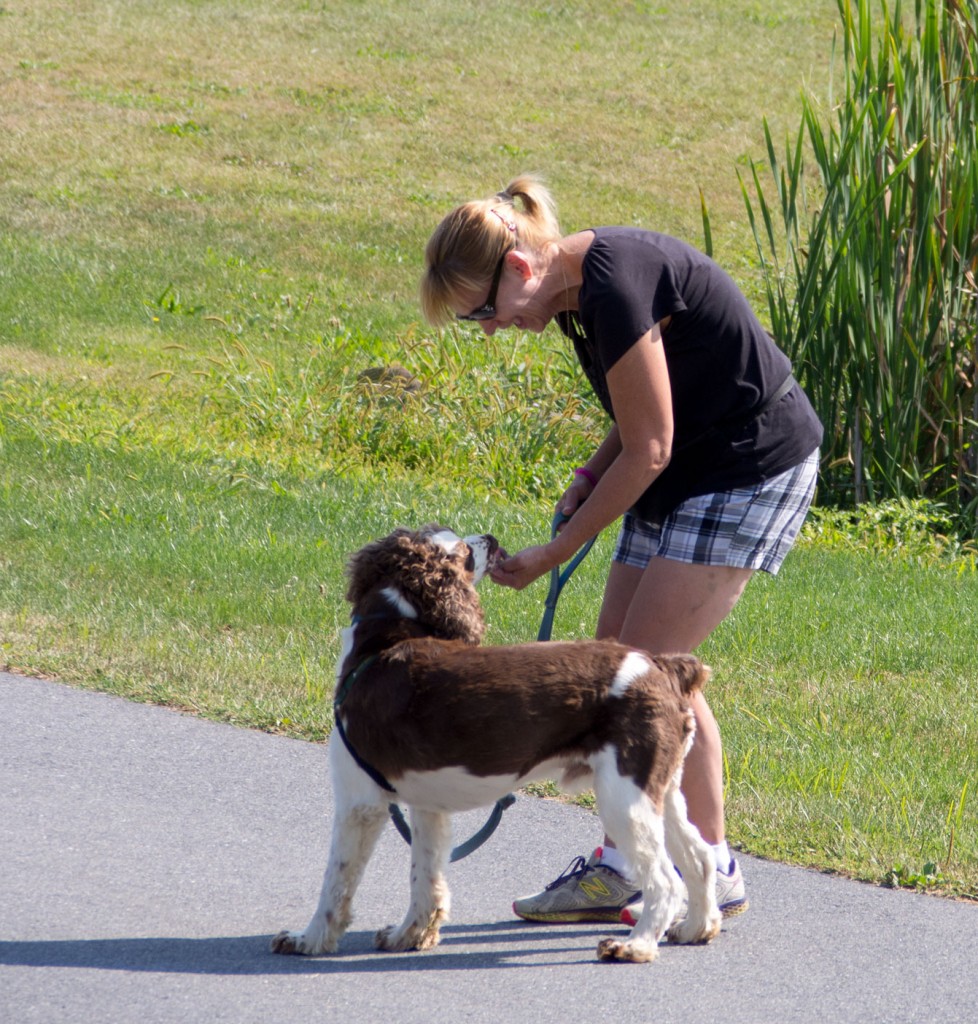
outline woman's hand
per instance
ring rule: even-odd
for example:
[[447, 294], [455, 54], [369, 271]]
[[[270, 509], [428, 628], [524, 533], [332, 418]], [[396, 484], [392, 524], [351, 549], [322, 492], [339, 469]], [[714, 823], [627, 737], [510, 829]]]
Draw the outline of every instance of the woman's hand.
[[[564, 493], [556, 504], [555, 511], [569, 518], [587, 498], [593, 489], [592, 485], [584, 476], [578, 475]], [[565, 525], [561, 524], [558, 528], [558, 532]]]
[[538, 578], [548, 572], [555, 566], [560, 564], [550, 544], [529, 547], [497, 563], [490, 573], [490, 577], [495, 583], [517, 590], [521, 590]]
[[[557, 549], [559, 545], [553, 541], [546, 545], [531, 546], [511, 556], [499, 560], [489, 575], [494, 582], [500, 585], [520, 590], [561, 563], [563, 559]], [[555, 511], [569, 519], [586, 500], [594, 488], [587, 476], [576, 475], [574, 481], [565, 491], [557, 503]], [[561, 522], [556, 529], [557, 535], [566, 527], [566, 522]]]

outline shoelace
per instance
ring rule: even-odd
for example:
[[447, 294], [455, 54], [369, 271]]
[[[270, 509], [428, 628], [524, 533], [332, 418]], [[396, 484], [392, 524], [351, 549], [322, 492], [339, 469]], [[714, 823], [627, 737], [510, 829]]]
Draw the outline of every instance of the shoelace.
[[547, 891], [552, 890], [573, 879], [578, 879], [583, 877], [594, 870], [593, 866], [588, 864], [584, 856], [577, 856], [565, 869], [558, 878], [546, 886]]

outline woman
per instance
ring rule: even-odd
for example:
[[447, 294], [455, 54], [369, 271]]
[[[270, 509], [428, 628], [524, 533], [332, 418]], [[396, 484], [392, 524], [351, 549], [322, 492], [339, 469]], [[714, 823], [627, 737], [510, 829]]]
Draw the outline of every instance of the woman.
[[[537, 178], [522, 175], [493, 197], [459, 206], [442, 221], [428, 243], [420, 297], [427, 320], [440, 325], [454, 318], [478, 322], [488, 336], [509, 326], [540, 332], [554, 319], [573, 343], [585, 374], [613, 424], [604, 440], [573, 479], [556, 506], [571, 518], [551, 542], [524, 549], [502, 562], [492, 576], [497, 583], [520, 589], [569, 558], [590, 538], [624, 515], [598, 618], [597, 634], [655, 653], [693, 652], [734, 608], [754, 570], [776, 574], [806, 515], [815, 485], [822, 428], [807, 398], [791, 376], [789, 361], [765, 332], [730, 277], [702, 253], [671, 237], [633, 228], [594, 228], [561, 237], [552, 196]], [[524, 919], [546, 921], [635, 921], [641, 896], [627, 878], [627, 866], [607, 838], [588, 860], [581, 857], [540, 893], [516, 900], [514, 911]], [[719, 905], [728, 917], [748, 908], [742, 875], [725, 842], [720, 733], [706, 700], [696, 695], [696, 737], [685, 766], [683, 786], [690, 818], [717, 855]]]

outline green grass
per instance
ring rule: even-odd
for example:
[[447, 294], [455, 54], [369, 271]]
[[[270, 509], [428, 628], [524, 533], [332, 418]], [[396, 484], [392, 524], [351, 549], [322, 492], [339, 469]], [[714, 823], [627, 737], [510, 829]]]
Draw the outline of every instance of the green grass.
[[[566, 229], [604, 222], [638, 223], [700, 240], [700, 187], [708, 198], [715, 254], [762, 307], [762, 285], [736, 172], [764, 153], [763, 114], [774, 127], [794, 124], [797, 90], [826, 84], [835, 3], [787, 3], [462, 4], [189, 2], [177, 5], [6, 1], [0, 16], [0, 665], [192, 711], [218, 720], [319, 740], [329, 733], [346, 555], [394, 526], [433, 520], [495, 532], [511, 550], [546, 537], [554, 498], [603, 425], [560, 338], [429, 331], [419, 323], [415, 293], [424, 239], [449, 205], [500, 186], [523, 168], [545, 172], [560, 201]], [[823, 514], [777, 580], [758, 579], [702, 653], [716, 671], [710, 692], [725, 734], [731, 837], [746, 850], [873, 880], [978, 894], [976, 774], [975, 550], [942, 542], [939, 509], [905, 506], [852, 521]], [[560, 599], [555, 636], [592, 634], [612, 537], [604, 536]], [[545, 582], [519, 593], [484, 587], [490, 642], [534, 639], [542, 612]], [[397, 361], [423, 382], [419, 395], [393, 394], [361, 378], [363, 369]]]
[[[241, 322], [238, 314], [286, 293], [305, 303], [319, 330], [334, 320], [384, 335], [417, 320], [415, 297], [423, 243], [440, 214], [454, 203], [499, 187], [527, 167], [546, 172], [560, 200], [567, 229], [603, 222], [641, 223], [695, 238], [700, 235], [699, 184], [711, 202], [716, 248], [744, 268], [751, 246], [733, 166], [755, 156], [762, 141], [758, 99], [776, 124], [787, 123], [787, 108], [806, 80], [824, 81], [834, 20], [831, 0], [800, 7], [793, 3], [606, 3], [469, 5], [433, 0], [417, 10], [396, 2], [262, 5], [251, 0], [163, 5], [138, 0], [122, 5], [96, 0], [70, 6], [13, 1], [0, 17], [0, 123], [6, 141], [0, 151], [0, 318], [13, 324], [13, 336], [48, 351], [75, 346], [77, 333], [96, 333], [113, 355], [152, 350], [157, 340], [143, 309], [171, 283], [185, 306]], [[200, 324], [192, 318], [168, 330], [192, 346]]]
[[717, 668], [716, 686], [711, 693], [725, 736], [732, 833], [749, 848], [767, 856], [878, 878], [902, 867], [918, 875], [925, 864], [939, 864], [945, 877], [962, 879], [975, 877], [973, 780], [978, 766], [975, 743], [978, 697], [974, 683], [975, 624], [968, 610], [978, 590], [975, 572], [922, 566], [899, 556], [829, 551], [809, 543], [793, 554], [779, 581], [754, 580], [749, 597], [701, 654]]

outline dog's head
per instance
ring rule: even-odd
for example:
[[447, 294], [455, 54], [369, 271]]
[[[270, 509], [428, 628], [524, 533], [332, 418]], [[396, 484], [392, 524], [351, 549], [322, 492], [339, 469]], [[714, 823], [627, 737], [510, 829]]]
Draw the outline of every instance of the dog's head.
[[484, 632], [484, 618], [474, 586], [493, 566], [502, 553], [497, 541], [490, 534], [461, 538], [443, 526], [431, 525], [416, 531], [400, 528], [385, 538], [370, 543], [351, 557], [347, 570], [349, 583], [346, 595], [355, 615], [364, 615], [374, 603], [383, 603], [394, 612], [427, 626], [437, 637], [479, 643]]
[[451, 557], [465, 556], [465, 570], [471, 574], [473, 584], [478, 584], [486, 573], [492, 569], [498, 559], [505, 556], [496, 538], [489, 534], [468, 536], [460, 539], [452, 530], [435, 526], [425, 528], [422, 532], [430, 541], [440, 546]]

